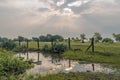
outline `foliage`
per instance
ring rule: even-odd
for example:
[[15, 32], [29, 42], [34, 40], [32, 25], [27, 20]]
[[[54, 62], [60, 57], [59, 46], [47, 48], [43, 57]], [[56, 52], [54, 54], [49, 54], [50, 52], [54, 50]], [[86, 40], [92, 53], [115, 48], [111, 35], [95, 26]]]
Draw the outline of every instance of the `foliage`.
[[113, 38], [114, 36], [115, 40], [120, 42], [120, 34], [117, 34], [113, 33]]
[[47, 52], [49, 52], [51, 50], [49, 46], [45, 44], [42, 48], [42, 51]]
[[26, 70], [27, 69], [32, 67], [31, 63], [30, 65], [28, 61], [20, 60], [16, 57], [15, 57], [13, 53], [5, 51], [6, 50], [1, 50], [0, 48], [0, 77], [5, 77], [10, 78], [10, 76], [14, 75], [18, 76], [17, 75], [23, 74]]
[[26, 39], [24, 37], [20, 36], [18, 36], [18, 40], [20, 41], [24, 41]]
[[86, 39], [85, 35], [86, 36], [84, 33], [80, 35], [80, 37], [83, 44], [85, 39]]
[[100, 42], [102, 39], [102, 37], [100, 33], [97, 32], [93, 34], [95, 35], [93, 36], [95, 40], [95, 42]]
[[[82, 72], [70, 72], [68, 73], [64, 73], [52, 74], [48, 74], [44, 76], [43, 76], [39, 74], [26, 74], [19, 76], [15, 77], [14, 75], [10, 76], [10, 79], [8, 80], [119, 80], [120, 79], [120, 75], [118, 74], [108, 74], [96, 73]], [[0, 80], [6, 80], [6, 78], [2, 77], [1, 76]]]
[[16, 43], [14, 41], [10, 40], [8, 41], [4, 41], [1, 43], [1, 47], [7, 50], [11, 50], [15, 48], [16, 47]]
[[27, 49], [28, 48], [24, 45], [20, 46], [16, 46], [13, 50], [15, 52], [21, 52], [25, 53]]
[[114, 41], [110, 38], [105, 38], [101, 41], [103, 42], [108, 43], [113, 43]]
[[54, 43], [53, 47], [51, 46], [46, 45], [46, 44], [43, 46], [42, 51], [49, 52], [58, 52], [62, 53], [66, 51], [67, 50], [67, 46], [66, 46], [62, 44], [58, 44]]
[[45, 36], [43, 35], [39, 37], [40, 41], [45, 42], [58, 41], [63, 41], [65, 39], [63, 37], [59, 35], [54, 35], [48, 34]]
[[32, 37], [33, 42], [34, 41], [38, 41], [40, 39], [36, 37]]
[[56, 52], [61, 52], [62, 53], [66, 51], [67, 50], [67, 46], [66, 46], [62, 44], [54, 44], [53, 47], [53, 51]]
[[74, 73], [76, 72], [71, 72], [69, 73], [63, 73], [53, 74], [49, 74], [45, 76], [41, 76], [40, 74], [32, 75], [26, 75], [21, 79], [24, 80], [119, 80], [120, 79], [120, 75], [114, 74], [109, 74], [95, 73], [91, 73], [87, 72], [89, 73], [85, 72], [87, 73], [83, 72], [85, 73], [79, 72]]
[[74, 49], [79, 49], [80, 47], [81, 51], [75, 51], [69, 50], [71, 51], [66, 51], [63, 55], [64, 58], [69, 59], [84, 61], [89, 62], [102, 63], [106, 63], [112, 66], [120, 69], [120, 57], [119, 59], [120, 55], [120, 51], [119, 49], [120, 47], [120, 43], [112, 43], [114, 44], [108, 43], [99, 43], [95, 44], [95, 51], [93, 55], [91, 48], [87, 53], [86, 51], [87, 47], [91, 44], [86, 43], [82, 44], [77, 42], [72, 43], [74, 42], [71, 43], [71, 48]]
[[0, 37], [0, 42], [7, 42], [11, 39], [9, 39], [5, 37]]
[[22, 36], [18, 36], [18, 37], [13, 39], [13, 41], [17, 41], [21, 42], [25, 41], [29, 40], [27, 41], [31, 41], [31, 39], [26, 38]]

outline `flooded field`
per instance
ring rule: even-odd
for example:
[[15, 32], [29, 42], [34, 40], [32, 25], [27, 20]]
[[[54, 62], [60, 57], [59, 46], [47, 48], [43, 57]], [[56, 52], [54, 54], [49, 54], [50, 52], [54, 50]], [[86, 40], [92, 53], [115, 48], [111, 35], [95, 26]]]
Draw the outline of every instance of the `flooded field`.
[[[25, 58], [23, 59], [32, 59], [34, 64], [35, 64], [34, 68], [30, 69], [26, 71], [28, 74], [38, 74], [36, 73], [45, 74], [49, 74], [63, 72], [67, 73], [68, 72], [95, 72], [108, 73], [106, 74], [110, 73], [113, 73], [117, 70], [109, 68], [105, 67], [104, 67], [100, 64], [95, 63], [87, 64], [81, 64], [77, 61], [70, 60], [66, 60], [61, 57], [61, 55], [57, 54], [52, 55], [44, 53], [45, 54], [41, 53], [38, 53], [40, 54], [34, 52], [32, 53], [28, 53], [28, 57], [27, 58], [27, 54], [24, 54], [20, 53], [17, 55]], [[39, 60], [37, 59], [39, 58]], [[39, 57], [38, 56], [39, 54]]]

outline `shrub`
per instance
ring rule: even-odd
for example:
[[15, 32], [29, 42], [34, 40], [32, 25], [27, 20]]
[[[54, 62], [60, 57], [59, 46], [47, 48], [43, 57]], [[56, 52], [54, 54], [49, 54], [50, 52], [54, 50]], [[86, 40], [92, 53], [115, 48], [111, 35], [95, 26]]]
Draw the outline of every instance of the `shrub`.
[[107, 43], [113, 43], [114, 41], [112, 39], [108, 38], [104, 38], [102, 41], [102, 42]]
[[5, 77], [10, 77], [12, 75], [16, 75], [16, 76], [24, 73], [26, 70], [27, 69], [32, 67], [31, 63], [30, 65], [28, 61], [20, 60], [16, 57], [14, 56], [15, 55], [10, 52], [6, 52], [8, 51], [2, 50], [0, 48], [0, 76]]
[[14, 49], [16, 47], [16, 43], [10, 40], [9, 41], [5, 41], [1, 43], [1, 47], [5, 49], [10, 50]]
[[67, 48], [68, 47], [62, 44], [54, 44], [53, 47], [53, 51], [56, 52], [61, 52], [61, 53], [65, 52], [65, 51]]

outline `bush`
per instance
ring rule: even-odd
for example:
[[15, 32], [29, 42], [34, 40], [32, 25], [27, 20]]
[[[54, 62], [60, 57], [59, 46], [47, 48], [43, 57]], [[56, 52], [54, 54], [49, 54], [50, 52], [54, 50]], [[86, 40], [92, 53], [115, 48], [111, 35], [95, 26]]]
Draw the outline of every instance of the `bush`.
[[61, 53], [65, 52], [65, 51], [67, 48], [68, 47], [62, 44], [54, 44], [53, 47], [53, 51], [56, 52], [61, 52]]
[[48, 45], [45, 45], [42, 47], [42, 51], [47, 52], [51, 51], [50, 50], [50, 49]]
[[102, 42], [107, 43], [113, 43], [114, 41], [112, 39], [108, 38], [104, 38], [102, 41]]
[[13, 50], [15, 52], [21, 52], [25, 53], [27, 49], [28, 48], [24, 45], [20, 46], [16, 46]]
[[16, 43], [10, 40], [11, 41], [5, 41], [1, 43], [1, 47], [7, 50], [11, 50], [15, 48], [17, 46]]
[[15, 58], [14, 54], [11, 53], [4, 50], [1, 50], [0, 48], [0, 76], [3, 77], [10, 77], [12, 75], [16, 75], [17, 76], [24, 73], [26, 70], [27, 69], [32, 67], [32, 66], [31, 63], [30, 65], [28, 61], [20, 60], [16, 57]]

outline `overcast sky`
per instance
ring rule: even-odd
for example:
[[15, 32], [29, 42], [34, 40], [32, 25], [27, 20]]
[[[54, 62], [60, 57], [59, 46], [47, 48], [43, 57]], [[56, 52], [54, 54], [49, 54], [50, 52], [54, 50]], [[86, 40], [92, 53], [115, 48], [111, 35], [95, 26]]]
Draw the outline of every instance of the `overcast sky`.
[[38, 36], [50, 33], [51, 34], [57, 34], [62, 35], [65, 37], [78, 36], [82, 33], [84, 33], [89, 36], [92, 36], [94, 32], [98, 32], [102, 34], [103, 36], [110, 37], [112, 33], [120, 33], [120, 0], [0, 0], [0, 36], [3, 36], [11, 38], [17, 37], [19, 35], [26, 37]]

